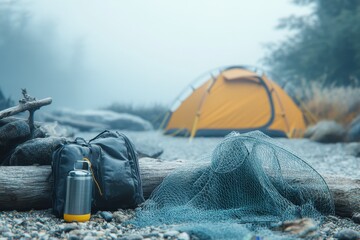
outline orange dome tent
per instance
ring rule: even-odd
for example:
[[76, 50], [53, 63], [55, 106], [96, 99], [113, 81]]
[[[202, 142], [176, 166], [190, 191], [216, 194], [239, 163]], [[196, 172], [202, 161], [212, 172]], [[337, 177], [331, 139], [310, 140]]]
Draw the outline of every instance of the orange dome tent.
[[208, 80], [193, 83], [190, 88], [176, 100], [167, 117], [165, 125], [165, 134], [188, 136], [224, 136], [232, 131], [246, 132], [254, 130], [259, 130], [273, 137], [302, 137], [306, 127], [304, 121], [302, 112], [282, 88], [264, 75], [259, 75], [255, 71], [251, 71], [247, 68], [238, 66], [221, 69], [217, 75], [212, 75]]

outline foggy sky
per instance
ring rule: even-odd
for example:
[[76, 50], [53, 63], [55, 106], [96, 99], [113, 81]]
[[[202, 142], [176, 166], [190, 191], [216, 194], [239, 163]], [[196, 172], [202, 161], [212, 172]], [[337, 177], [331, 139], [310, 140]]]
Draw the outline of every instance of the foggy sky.
[[[28, 30], [51, 42], [52, 56], [52, 64], [56, 64], [56, 77], [49, 77], [53, 68], [47, 66], [48, 62], [42, 60], [41, 65], [44, 72], [48, 71], [47, 79], [42, 78], [42, 72], [31, 72], [18, 78], [13, 77], [10, 83], [2, 78], [0, 86], [6, 94], [17, 100], [21, 87], [27, 87], [39, 98], [50, 96], [54, 97], [54, 106], [60, 107], [91, 108], [105, 106], [115, 102], [142, 104], [150, 104], [157, 103], [170, 104], [174, 99], [194, 78], [208, 70], [225, 65], [250, 65], [261, 66], [260, 58], [265, 54], [264, 44], [277, 41], [284, 38], [287, 33], [275, 30], [278, 20], [291, 14], [303, 14], [306, 10], [293, 6], [289, 0], [274, 0], [270, 1], [260, 0], [245, 1], [233, 0], [199, 0], [195, 1], [175, 0], [153, 0], [133, 1], [111, 0], [104, 1], [98, 0], [35, 0], [27, 3], [25, 7], [31, 14]], [[41, 43], [38, 51], [42, 52]]]

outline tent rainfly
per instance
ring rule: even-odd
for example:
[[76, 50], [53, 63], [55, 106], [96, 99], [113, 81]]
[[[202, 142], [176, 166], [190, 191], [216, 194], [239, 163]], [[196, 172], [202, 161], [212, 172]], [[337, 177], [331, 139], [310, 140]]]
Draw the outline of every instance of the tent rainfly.
[[282, 88], [264, 75], [261, 75], [244, 67], [236, 66], [218, 70], [218, 74], [207, 74], [212, 76], [204, 81], [198, 81], [194, 83], [178, 98], [165, 119], [165, 134], [177, 136], [189, 136], [193, 137], [204, 136], [224, 136], [232, 131], [237, 131], [242, 133], [254, 130], [259, 130], [272, 137], [286, 137], [291, 138], [302, 137], [306, 127], [302, 112], [298, 107]]

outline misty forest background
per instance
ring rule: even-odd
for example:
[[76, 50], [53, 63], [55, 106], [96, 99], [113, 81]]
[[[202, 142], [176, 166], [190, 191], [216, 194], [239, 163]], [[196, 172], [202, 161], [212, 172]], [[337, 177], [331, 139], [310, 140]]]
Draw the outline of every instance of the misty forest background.
[[[267, 44], [267, 52], [262, 61], [271, 77], [283, 87], [303, 109], [311, 113], [313, 122], [325, 119], [330, 119], [342, 124], [347, 124], [360, 113], [360, 23], [360, 0], [293, 0], [293, 4], [312, 9], [311, 14], [303, 16], [290, 16], [280, 20], [278, 28], [291, 30], [291, 36], [281, 42]], [[0, 109], [6, 108], [16, 103], [1, 90], [3, 82], [15, 82], [19, 79], [31, 78], [32, 85], [41, 86], [41, 81], [61, 81], [65, 84], [74, 82], [87, 70], [82, 67], [83, 52], [81, 40], [73, 44], [70, 64], [62, 64], [57, 55], [55, 46], [52, 40], [56, 38], [55, 27], [50, 23], [44, 24], [38, 32], [29, 31], [28, 27], [32, 20], [31, 14], [21, 8], [18, 2], [10, 2], [0, 3]], [[113, 103], [105, 109], [134, 114], [152, 122], [156, 129], [160, 124], [163, 116], [169, 107], [158, 103], [153, 106], [136, 106], [120, 103]]]

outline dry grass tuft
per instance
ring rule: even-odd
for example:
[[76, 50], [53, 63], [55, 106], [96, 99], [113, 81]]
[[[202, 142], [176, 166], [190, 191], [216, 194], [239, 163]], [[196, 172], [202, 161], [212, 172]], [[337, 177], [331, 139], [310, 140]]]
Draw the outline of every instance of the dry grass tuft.
[[345, 126], [347, 126], [356, 116], [360, 114], [360, 88], [346, 87], [321, 87], [321, 84], [313, 83], [301, 88], [300, 92], [298, 92], [299, 99], [302, 99], [301, 107], [302, 107], [307, 117], [307, 121], [311, 124], [315, 123], [322, 120], [333, 120]]

